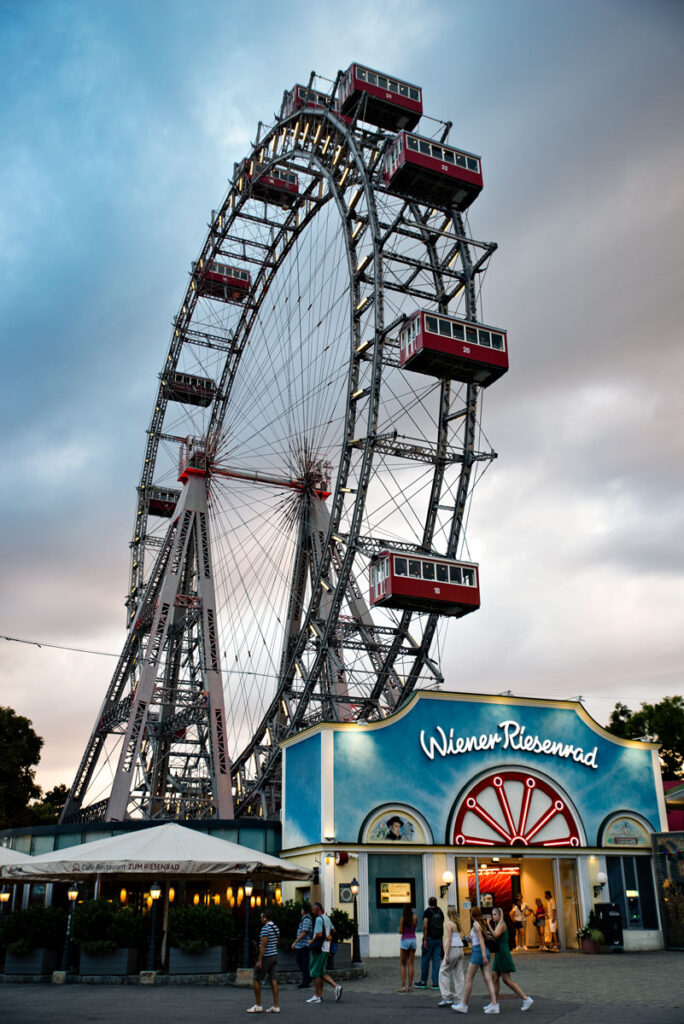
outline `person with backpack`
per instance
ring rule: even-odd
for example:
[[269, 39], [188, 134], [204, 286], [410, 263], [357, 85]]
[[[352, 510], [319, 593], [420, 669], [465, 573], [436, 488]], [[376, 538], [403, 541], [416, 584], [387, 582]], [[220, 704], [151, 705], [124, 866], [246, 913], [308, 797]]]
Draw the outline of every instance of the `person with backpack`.
[[306, 1003], [321, 1004], [322, 998], [324, 981], [333, 988], [336, 1002], [340, 1000], [342, 993], [342, 986], [337, 984], [327, 972], [327, 963], [335, 931], [330, 918], [326, 915], [320, 902], [315, 902], [313, 906], [314, 922], [313, 936], [309, 943], [311, 951], [310, 976], [314, 983], [314, 995], [307, 999]]
[[264, 1011], [261, 1001], [261, 982], [268, 978], [271, 986], [273, 998], [273, 1005], [267, 1008], [266, 1013], [280, 1013], [277, 974], [278, 944], [280, 935], [278, 927], [271, 921], [268, 909], [264, 908], [261, 913], [261, 928], [259, 942], [259, 949], [253, 975], [253, 987], [255, 998], [255, 1004], [246, 1011], [250, 1013], [260, 1013]]
[[427, 988], [428, 973], [432, 964], [432, 986], [433, 990], [439, 990], [438, 980], [442, 950], [442, 941], [444, 926], [444, 915], [438, 906], [436, 897], [431, 896], [428, 901], [428, 905], [423, 915], [423, 936], [421, 954], [421, 979], [414, 987], [423, 989]]

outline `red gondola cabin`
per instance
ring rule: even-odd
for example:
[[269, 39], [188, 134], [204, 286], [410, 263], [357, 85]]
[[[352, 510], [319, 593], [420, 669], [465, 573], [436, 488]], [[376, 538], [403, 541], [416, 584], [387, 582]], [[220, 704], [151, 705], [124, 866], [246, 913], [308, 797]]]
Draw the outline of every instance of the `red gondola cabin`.
[[299, 192], [298, 183], [298, 176], [294, 173], [278, 167], [270, 167], [267, 172], [263, 172], [263, 166], [248, 160], [244, 160], [239, 169], [239, 179], [243, 188], [245, 182], [251, 183], [251, 194], [253, 198], [284, 207], [291, 207], [296, 200]]
[[399, 334], [401, 368], [441, 378], [445, 378], [486, 387], [508, 371], [507, 335], [505, 331], [488, 326], [419, 310], [411, 316]]
[[330, 103], [330, 97], [326, 94], [313, 89], [309, 89], [302, 85], [296, 84], [289, 92], [285, 94], [281, 108], [281, 118], [287, 117], [292, 114], [296, 110], [303, 107], [328, 107]]
[[250, 274], [246, 271], [214, 262], [210, 262], [207, 266], [203, 281], [200, 282], [200, 293], [225, 302], [239, 303], [244, 301], [250, 289], [251, 283]]
[[422, 115], [422, 90], [414, 85], [394, 79], [357, 64], [352, 64], [345, 73], [341, 81], [338, 103], [338, 108], [343, 115], [356, 116], [361, 120], [387, 130], [396, 131], [402, 129], [413, 130]]
[[370, 604], [383, 607], [424, 612], [435, 612], [446, 616], [461, 617], [480, 607], [479, 581], [479, 570], [477, 565], [445, 558], [439, 558], [419, 553], [394, 552], [386, 550], [373, 557], [370, 566]]
[[440, 206], [447, 206], [461, 212], [468, 208], [481, 192], [483, 185], [480, 157], [410, 133], [402, 131], [397, 136], [385, 158], [384, 169], [384, 180], [388, 191], [416, 198], [420, 201]]

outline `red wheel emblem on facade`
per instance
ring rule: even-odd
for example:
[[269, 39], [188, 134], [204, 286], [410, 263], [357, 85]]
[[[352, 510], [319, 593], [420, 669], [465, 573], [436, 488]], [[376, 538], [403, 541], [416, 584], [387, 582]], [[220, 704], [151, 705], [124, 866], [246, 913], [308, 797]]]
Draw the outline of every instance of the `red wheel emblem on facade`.
[[458, 846], [474, 845], [483, 846], [536, 846], [547, 847], [580, 845], [579, 828], [567, 804], [550, 784], [523, 771], [507, 771], [485, 776], [463, 796], [454, 822], [453, 843]]

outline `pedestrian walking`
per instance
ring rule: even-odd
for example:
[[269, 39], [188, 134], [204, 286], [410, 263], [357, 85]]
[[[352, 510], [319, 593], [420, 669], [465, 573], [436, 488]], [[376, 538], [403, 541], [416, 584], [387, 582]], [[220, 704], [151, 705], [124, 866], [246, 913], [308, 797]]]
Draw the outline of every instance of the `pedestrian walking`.
[[438, 1006], [447, 1006], [460, 1003], [463, 999], [464, 991], [464, 950], [460, 923], [457, 912], [457, 908], [453, 905], [449, 905], [447, 909], [447, 916], [444, 933], [443, 948], [444, 953], [438, 977], [441, 997]]
[[432, 967], [432, 989], [439, 990], [438, 978], [442, 948], [442, 941], [444, 925], [444, 915], [438, 906], [436, 897], [431, 896], [428, 901], [428, 905], [423, 915], [423, 936], [421, 950], [421, 980], [416, 984], [416, 988], [427, 989], [428, 973]]
[[480, 969], [490, 995], [490, 1002], [483, 1012], [489, 1014], [499, 1014], [500, 1010], [495, 991], [491, 971], [491, 956], [486, 944], [484, 921], [481, 908], [477, 906], [471, 909], [471, 930], [470, 935], [472, 946], [471, 958], [467, 970], [463, 998], [461, 1002], [452, 1004], [451, 1009], [456, 1012], [463, 1013], [468, 1013], [468, 1004], [475, 976]]
[[259, 948], [253, 976], [253, 987], [255, 998], [255, 1004], [247, 1009], [247, 1013], [260, 1013], [264, 1010], [261, 1000], [261, 983], [268, 978], [272, 989], [273, 1005], [266, 1009], [266, 1013], [280, 1013], [279, 992], [277, 978], [277, 969], [279, 929], [271, 920], [269, 911], [265, 908], [261, 913], [261, 929], [259, 939]]
[[295, 951], [297, 964], [302, 976], [301, 982], [298, 987], [302, 989], [310, 987], [310, 976], [309, 972], [310, 952], [309, 942], [313, 934], [313, 923], [311, 915], [311, 905], [307, 902], [303, 902], [301, 910], [301, 918], [297, 936], [291, 947]]
[[495, 952], [493, 964], [493, 979], [496, 996], [495, 1003], [499, 1003], [499, 988], [500, 980], [516, 994], [522, 999], [521, 1011], [527, 1011], [533, 1004], [534, 1000], [525, 994], [518, 984], [510, 978], [512, 973], [517, 971], [509, 947], [508, 930], [502, 910], [498, 907], [494, 907], [491, 912], [491, 918], [486, 926], [491, 939], [499, 946]]
[[314, 921], [313, 934], [309, 943], [311, 951], [310, 976], [314, 983], [314, 994], [305, 1001], [312, 1004], [322, 1003], [323, 983], [325, 982], [332, 987], [336, 1001], [340, 1000], [342, 993], [342, 986], [337, 984], [327, 972], [327, 965], [333, 928], [330, 919], [325, 913], [321, 904], [317, 901], [313, 906]]
[[512, 908], [509, 915], [514, 926], [515, 932], [515, 951], [522, 950], [527, 950], [525, 930], [526, 932], [526, 918], [530, 916], [532, 912], [528, 905], [524, 901], [522, 896], [519, 892], [515, 898]]
[[416, 932], [417, 918], [410, 903], [406, 903], [403, 908], [402, 917], [399, 927], [400, 939], [400, 963], [401, 985], [399, 992], [413, 992], [415, 954], [417, 946]]
[[534, 912], [534, 925], [538, 935], [539, 943], [539, 947], [542, 951], [546, 951], [545, 933], [546, 911], [543, 903], [540, 898], [536, 898]]

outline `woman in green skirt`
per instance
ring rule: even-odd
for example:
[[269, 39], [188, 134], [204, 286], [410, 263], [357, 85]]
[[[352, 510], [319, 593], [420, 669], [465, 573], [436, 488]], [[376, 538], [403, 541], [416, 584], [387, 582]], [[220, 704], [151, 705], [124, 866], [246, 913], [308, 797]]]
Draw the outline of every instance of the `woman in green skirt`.
[[499, 944], [495, 954], [492, 970], [497, 1002], [499, 998], [499, 986], [501, 981], [522, 999], [521, 1010], [526, 1011], [533, 1005], [533, 999], [525, 994], [516, 982], [511, 979], [511, 975], [516, 969], [509, 947], [508, 930], [502, 910], [498, 907], [493, 907], [487, 926], [488, 936]]

